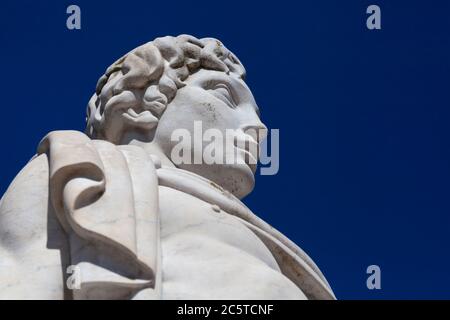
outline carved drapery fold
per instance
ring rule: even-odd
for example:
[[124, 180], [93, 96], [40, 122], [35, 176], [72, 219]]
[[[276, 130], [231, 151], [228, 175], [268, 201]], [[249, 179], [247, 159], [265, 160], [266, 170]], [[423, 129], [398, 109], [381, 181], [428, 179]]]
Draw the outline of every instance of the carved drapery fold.
[[72, 291], [74, 299], [131, 298], [135, 297], [153, 299], [159, 296], [159, 279], [158, 275], [159, 249], [158, 186], [156, 172], [150, 157], [140, 147], [126, 146], [116, 146], [106, 141], [92, 140], [79, 131], [56, 131], [48, 134], [41, 142], [38, 148], [38, 154], [46, 153], [49, 161], [50, 183], [50, 198], [58, 219], [69, 237], [71, 264], [79, 267], [80, 289]]

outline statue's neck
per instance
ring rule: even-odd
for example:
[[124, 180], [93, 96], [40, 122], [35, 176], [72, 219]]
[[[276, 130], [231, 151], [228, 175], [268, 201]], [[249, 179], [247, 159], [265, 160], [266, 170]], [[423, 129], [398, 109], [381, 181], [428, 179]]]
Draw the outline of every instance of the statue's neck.
[[150, 142], [144, 142], [137, 140], [131, 140], [128, 144], [133, 145], [139, 146], [145, 150], [153, 159], [156, 162], [161, 162], [157, 164], [157, 166], [161, 166], [161, 165], [166, 167], [175, 168], [176, 167], [173, 162], [169, 159], [158, 145], [154, 143]]

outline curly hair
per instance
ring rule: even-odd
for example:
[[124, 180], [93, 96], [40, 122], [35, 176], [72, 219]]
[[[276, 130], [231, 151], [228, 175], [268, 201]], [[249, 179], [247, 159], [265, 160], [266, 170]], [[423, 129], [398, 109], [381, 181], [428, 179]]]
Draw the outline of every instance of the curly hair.
[[[136, 111], [143, 113], [142, 121], [129, 122], [134, 128], [148, 130], [155, 128], [163, 112], [175, 96], [177, 91], [185, 85], [184, 81], [192, 74], [203, 68], [228, 73], [234, 73], [244, 80], [245, 74], [245, 69], [236, 56], [225, 47], [219, 40], [212, 38], [198, 39], [189, 35], [181, 35], [176, 37], [168, 36], [159, 38], [140, 46], [123, 56], [110, 66], [98, 81], [95, 93], [89, 101], [87, 109], [87, 123], [86, 132], [91, 138], [108, 140], [113, 143], [118, 143], [119, 138], [109, 133], [111, 124], [107, 121], [112, 112], [131, 110], [131, 113], [137, 115]], [[128, 117], [124, 117], [122, 121], [126, 121]]]

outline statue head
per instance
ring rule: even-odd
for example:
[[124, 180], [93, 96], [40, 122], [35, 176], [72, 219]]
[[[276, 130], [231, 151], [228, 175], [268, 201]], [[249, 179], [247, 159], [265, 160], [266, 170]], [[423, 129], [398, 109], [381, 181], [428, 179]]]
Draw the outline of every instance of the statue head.
[[245, 70], [238, 58], [219, 41], [212, 38], [199, 39], [186, 35], [175, 37], [169, 36], [155, 39], [131, 51], [112, 64], [98, 82], [95, 93], [90, 100], [87, 109], [87, 125], [86, 132], [91, 138], [107, 140], [115, 144], [128, 144], [136, 141], [156, 147], [170, 160], [172, 151], [178, 141], [173, 141], [173, 132], [181, 128], [187, 130], [194, 138], [195, 124], [201, 123], [203, 132], [209, 129], [219, 130], [226, 136], [226, 130], [233, 130], [238, 133], [234, 138], [233, 148], [236, 156], [242, 160], [234, 163], [217, 163], [209, 164], [204, 161], [200, 163], [175, 163], [176, 167], [196, 173], [215, 182], [240, 198], [248, 194], [254, 188], [254, 175], [256, 168], [255, 160], [258, 156], [250, 146], [258, 144], [265, 135], [267, 130], [260, 120], [258, 108], [250, 90], [244, 81]]

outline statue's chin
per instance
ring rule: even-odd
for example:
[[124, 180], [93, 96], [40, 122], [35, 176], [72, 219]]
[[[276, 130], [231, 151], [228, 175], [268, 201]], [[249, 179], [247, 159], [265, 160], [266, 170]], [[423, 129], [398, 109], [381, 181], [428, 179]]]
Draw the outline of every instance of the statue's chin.
[[231, 192], [235, 196], [240, 199], [241, 199], [248, 195], [253, 189], [255, 184], [255, 180], [254, 173], [248, 165], [242, 164], [237, 164], [233, 165], [224, 165], [221, 171], [222, 173], [215, 179], [210, 179], [223, 187], [225, 189]]

